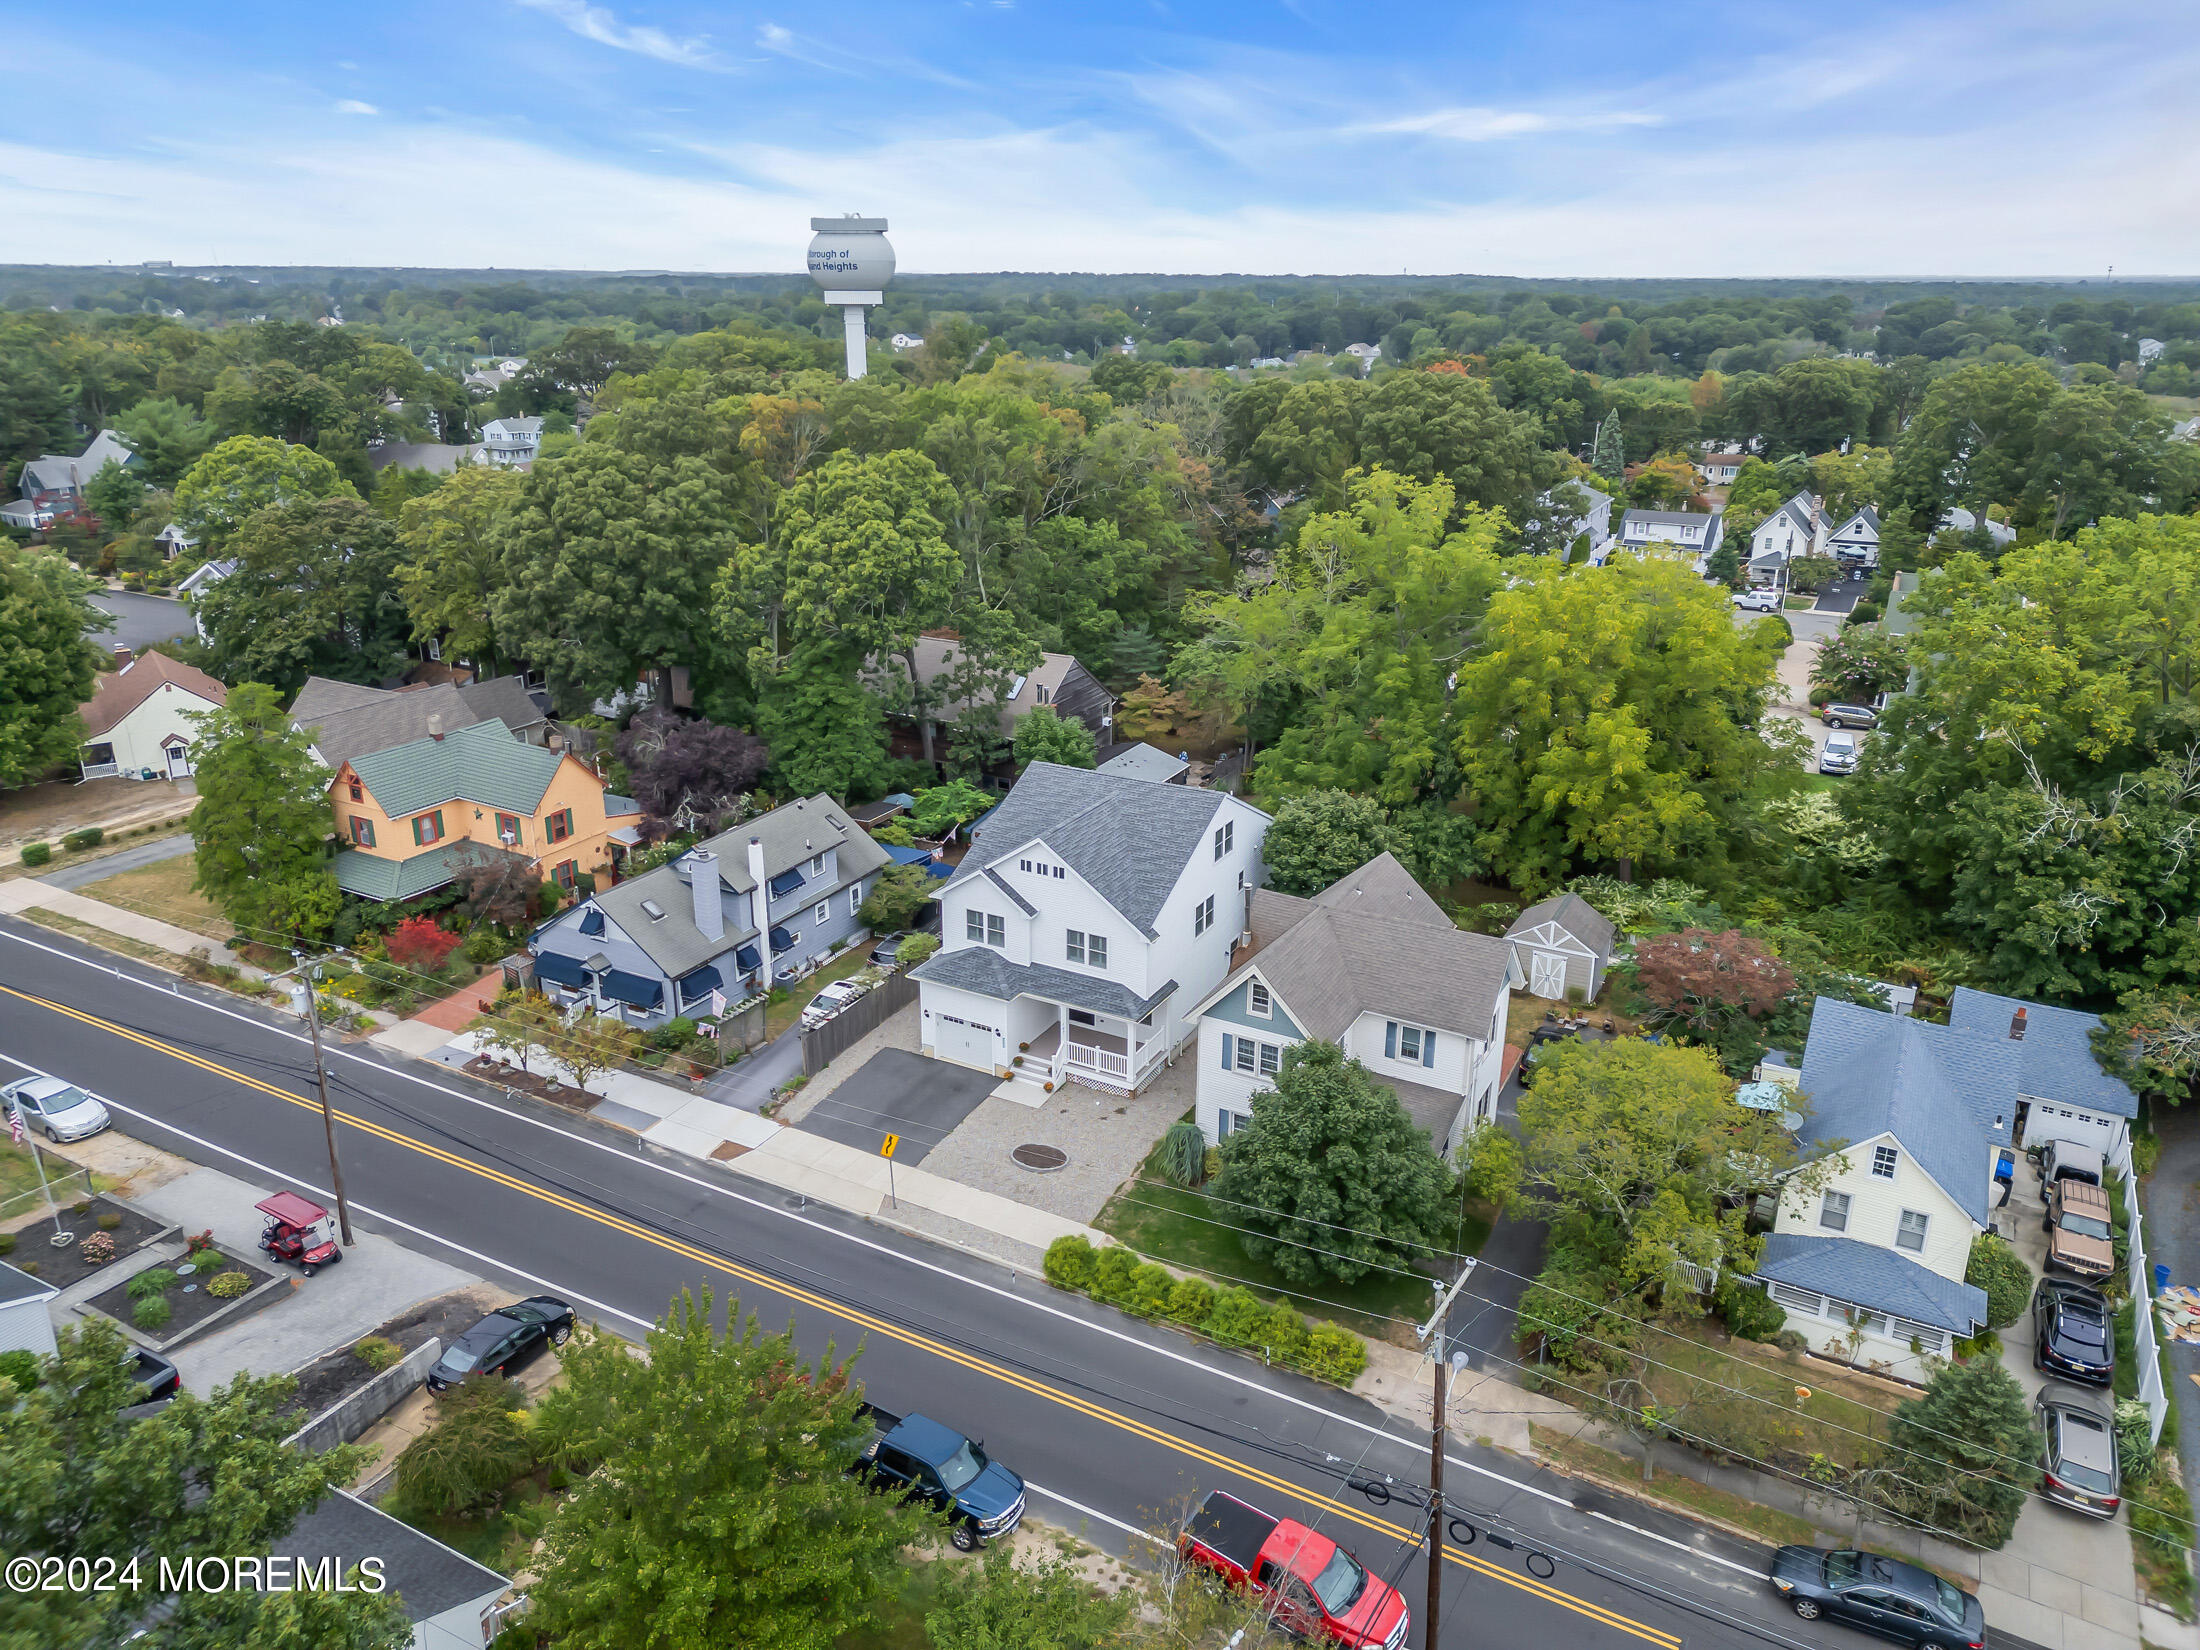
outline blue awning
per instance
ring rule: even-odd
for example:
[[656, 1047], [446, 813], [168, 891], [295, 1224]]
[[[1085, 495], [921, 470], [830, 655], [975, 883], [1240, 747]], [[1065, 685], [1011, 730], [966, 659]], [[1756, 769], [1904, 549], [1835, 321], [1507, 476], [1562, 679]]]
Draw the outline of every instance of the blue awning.
[[577, 926], [580, 934], [591, 936], [601, 936], [605, 931], [605, 918], [601, 909], [591, 906], [582, 915]]
[[937, 880], [944, 880], [952, 877], [958, 868], [944, 861], [933, 861], [927, 867], [927, 873], [930, 878]]
[[679, 982], [680, 995], [683, 1000], [692, 1001], [707, 997], [709, 993], [721, 987], [722, 977], [716, 966], [706, 965], [682, 977]]
[[933, 861], [933, 850], [924, 847], [887, 845], [885, 851], [890, 859], [899, 864], [927, 864]]
[[663, 990], [660, 982], [646, 977], [614, 969], [607, 971], [601, 986], [607, 995], [634, 1008], [648, 1010], [657, 1008], [663, 1000]]
[[752, 944], [744, 944], [737, 948], [735, 955], [736, 966], [745, 971], [754, 971], [761, 966], [761, 955], [757, 947]]
[[773, 926], [769, 934], [770, 944], [776, 956], [792, 950], [795, 944], [795, 937], [781, 926]]
[[588, 982], [587, 972], [579, 960], [545, 951], [535, 957], [535, 973], [537, 978], [572, 988], [585, 987]]
[[800, 868], [794, 868], [768, 879], [769, 894], [774, 898], [784, 897], [803, 885], [805, 878]]

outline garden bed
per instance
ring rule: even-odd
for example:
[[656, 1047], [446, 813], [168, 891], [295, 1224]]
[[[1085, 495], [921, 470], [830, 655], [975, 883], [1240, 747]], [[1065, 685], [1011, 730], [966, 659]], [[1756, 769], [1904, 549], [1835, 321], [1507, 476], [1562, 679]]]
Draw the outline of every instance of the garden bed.
[[[6, 1257], [9, 1263], [62, 1290], [98, 1272], [113, 1271], [131, 1255], [178, 1230], [112, 1197], [102, 1195], [61, 1206], [60, 1228], [75, 1235], [75, 1242], [58, 1249], [47, 1242], [55, 1222], [41, 1211], [37, 1219], [14, 1233], [15, 1247]], [[105, 1229], [115, 1245], [112, 1259], [96, 1264], [83, 1254], [85, 1240]], [[101, 1227], [102, 1218], [116, 1222], [110, 1229]]]
[[[286, 1291], [286, 1280], [259, 1265], [224, 1253], [211, 1269], [195, 1257], [154, 1264], [81, 1303], [85, 1309], [101, 1313], [123, 1326], [133, 1337], [161, 1352], [182, 1344], [219, 1322], [227, 1322], [255, 1311]], [[248, 1281], [243, 1292], [225, 1296], [213, 1294], [209, 1286], [213, 1279], [230, 1272], [242, 1273]], [[170, 1310], [164, 1322], [143, 1322], [138, 1315], [148, 1298], [163, 1301]], [[168, 1279], [164, 1286], [148, 1287], [163, 1274]]]
[[560, 1083], [554, 1083], [546, 1077], [497, 1060], [488, 1055], [477, 1055], [460, 1068], [467, 1074], [508, 1089], [525, 1094], [568, 1109], [584, 1112], [602, 1100], [604, 1096]]
[[483, 1307], [470, 1291], [463, 1290], [424, 1301], [356, 1338], [353, 1342], [325, 1353], [293, 1372], [298, 1384], [297, 1393], [282, 1408], [301, 1422], [319, 1415], [373, 1380], [378, 1373], [356, 1354], [354, 1346], [371, 1335], [393, 1343], [401, 1354], [409, 1354], [433, 1336], [447, 1346], [483, 1315]]

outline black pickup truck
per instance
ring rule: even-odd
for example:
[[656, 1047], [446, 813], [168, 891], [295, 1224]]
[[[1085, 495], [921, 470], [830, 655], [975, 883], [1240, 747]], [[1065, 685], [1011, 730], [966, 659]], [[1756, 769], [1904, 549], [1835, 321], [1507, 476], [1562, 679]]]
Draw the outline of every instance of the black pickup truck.
[[924, 1501], [951, 1518], [950, 1539], [957, 1549], [968, 1552], [1013, 1529], [1025, 1514], [1025, 1483], [1017, 1474], [989, 1458], [979, 1443], [921, 1415], [898, 1416], [867, 1404], [862, 1409], [876, 1430], [853, 1469], [876, 1490], [900, 1492], [908, 1498]]

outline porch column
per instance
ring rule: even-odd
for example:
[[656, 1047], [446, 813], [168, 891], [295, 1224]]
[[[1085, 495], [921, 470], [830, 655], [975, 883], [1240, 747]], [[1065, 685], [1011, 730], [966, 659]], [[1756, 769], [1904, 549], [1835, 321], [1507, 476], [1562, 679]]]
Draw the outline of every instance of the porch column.
[[1050, 1062], [1050, 1078], [1058, 1087], [1065, 1082], [1068, 1068], [1067, 1049], [1069, 1041], [1068, 1011], [1066, 1005], [1057, 1002], [1057, 1045], [1055, 1053]]

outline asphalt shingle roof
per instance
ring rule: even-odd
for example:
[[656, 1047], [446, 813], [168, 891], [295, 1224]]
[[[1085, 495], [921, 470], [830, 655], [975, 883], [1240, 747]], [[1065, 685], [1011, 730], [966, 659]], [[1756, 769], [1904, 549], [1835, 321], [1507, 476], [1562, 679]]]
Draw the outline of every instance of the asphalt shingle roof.
[[1768, 1234], [1756, 1276], [1831, 1295], [1840, 1300], [1938, 1327], [1965, 1338], [1987, 1321], [1987, 1296], [1983, 1289], [1943, 1277], [1895, 1251], [1852, 1239], [1793, 1233]]
[[[325, 683], [309, 698], [319, 679], [311, 679], [290, 711], [293, 724], [304, 729], [331, 768], [430, 737], [430, 721], [435, 718], [446, 735], [483, 721], [464, 701], [453, 684], [441, 683], [400, 693], [381, 689], [364, 689], [372, 698], [332, 695], [326, 689], [351, 688], [351, 684]], [[315, 711], [316, 707], [335, 698], [340, 708]]]
[[1988, 1180], [1993, 1118], [2003, 1119], [2001, 1142], [2008, 1140], [2018, 1094], [2019, 1045], [1981, 1037], [1971, 1032], [1822, 997], [1814, 1003], [1799, 1086], [1811, 1105], [1799, 1137], [1806, 1145], [1838, 1141], [1854, 1145], [1884, 1133], [1892, 1134], [1938, 1185], [1982, 1227], [1988, 1223]]
[[1112, 1016], [1134, 1019], [1143, 1016], [1178, 987], [1174, 978], [1142, 1000], [1121, 983], [1040, 964], [1015, 965], [989, 947], [976, 945], [934, 954], [912, 971], [913, 978], [1005, 1001], [1025, 994]]
[[1553, 922], [1602, 957], [1610, 958], [1616, 933], [1614, 924], [1579, 895], [1562, 893], [1525, 908], [1508, 930], [1508, 938], [1517, 937], [1547, 922]]
[[384, 901], [407, 899], [451, 882], [460, 859], [475, 852], [502, 854], [506, 851], [488, 844], [459, 839], [437, 845], [404, 860], [391, 859], [349, 848], [336, 854], [332, 870], [341, 889], [358, 897]]
[[462, 800], [530, 816], [535, 813], [565, 757], [516, 739], [501, 721], [486, 721], [445, 733], [442, 738], [425, 738], [348, 759], [378, 806], [392, 818], [415, 814], [451, 801]]
[[58, 1292], [56, 1288], [4, 1262], [0, 1262], [0, 1305], [49, 1299]]
[[218, 707], [226, 703], [227, 688], [203, 672], [161, 653], [140, 654], [121, 670], [98, 675], [92, 699], [79, 708], [87, 738], [95, 738], [112, 730], [166, 684], [172, 684]]
[[1099, 765], [1099, 771], [1117, 776], [1165, 783], [1188, 770], [1188, 762], [1147, 743], [1133, 742]]
[[299, 1518], [290, 1531], [272, 1544], [275, 1552], [313, 1561], [334, 1557], [345, 1570], [367, 1556], [381, 1557], [387, 1591], [398, 1596], [409, 1619], [416, 1623], [468, 1603], [493, 1598], [509, 1585], [504, 1577], [340, 1488]]
[[1208, 829], [1225, 802], [1220, 793], [1035, 761], [1027, 767], [1005, 801], [982, 821], [982, 832], [950, 889], [1034, 841], [1040, 841], [1149, 938], [1156, 936], [1155, 920], [1193, 854], [1204, 850]]
[[546, 713], [527, 691], [523, 678], [516, 674], [460, 685], [455, 692], [476, 720], [499, 719], [516, 734], [547, 721]]
[[[2137, 1115], [2137, 1096], [2125, 1083], [2102, 1070], [2091, 1048], [2091, 1033], [2102, 1023], [2098, 1015], [2028, 1002], [1959, 986], [1951, 1002], [1949, 1024], [1954, 1029], [2008, 1042], [2018, 1053], [2018, 1091], [2026, 1096], [2130, 1119]], [[2008, 1039], [2010, 1024], [2019, 1007], [2026, 1011], [2027, 1029], [2021, 1042]]]

